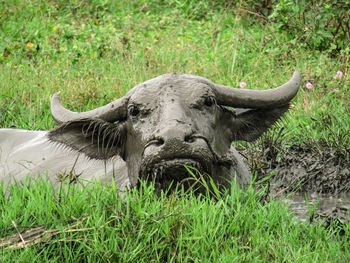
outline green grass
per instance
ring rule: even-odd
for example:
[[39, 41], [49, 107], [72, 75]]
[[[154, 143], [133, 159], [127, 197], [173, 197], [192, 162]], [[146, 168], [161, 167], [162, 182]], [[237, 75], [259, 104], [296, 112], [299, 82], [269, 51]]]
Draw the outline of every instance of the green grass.
[[62, 257], [67, 262], [94, 262], [98, 261], [125, 262], [162, 262], [166, 261], [195, 262], [265, 262], [269, 261], [286, 262], [345, 262], [349, 260], [349, 227], [344, 228], [342, 235], [335, 226], [327, 230], [319, 224], [311, 225], [295, 220], [282, 202], [272, 201], [264, 204], [260, 202], [262, 192], [257, 192], [251, 187], [245, 191], [233, 186], [231, 194], [222, 194], [218, 201], [202, 196], [194, 196], [190, 193], [156, 196], [152, 187], [143, 185], [140, 191], [132, 191], [127, 194], [124, 200], [119, 197], [114, 186], [103, 186], [99, 183], [91, 184], [84, 189], [63, 187], [61, 191], [54, 191], [47, 182], [40, 181], [22, 188], [15, 186], [10, 189], [11, 199], [7, 200], [4, 193], [0, 194], [0, 237], [14, 233], [13, 222], [17, 223], [19, 231], [42, 225], [51, 230], [58, 230], [57, 234], [45, 242], [25, 249], [5, 249], [0, 252], [3, 262], [21, 262], [29, 260], [39, 262], [62, 262]]
[[[284, 120], [275, 126], [278, 130], [283, 126], [286, 132], [285, 144], [310, 141], [348, 149], [350, 142], [350, 106], [349, 97], [350, 87], [349, 54], [344, 52], [333, 58], [329, 53], [310, 50], [292, 40], [288, 34], [276, 30], [273, 24], [261, 24], [230, 8], [225, 9], [221, 1], [104, 1], [100, 0], [82, 1], [39, 1], [0, 1], [0, 127], [13, 127], [29, 129], [50, 129], [54, 127], [49, 108], [49, 98], [55, 92], [60, 91], [65, 105], [76, 110], [86, 110], [106, 103], [123, 95], [136, 84], [166, 72], [181, 72], [201, 75], [216, 82], [237, 87], [240, 81], [246, 81], [249, 88], [270, 88], [281, 84], [288, 80], [295, 68], [303, 74], [303, 86]], [[12, 187], [10, 199], [0, 194], [0, 237], [16, 233], [12, 220], [21, 230], [40, 225], [62, 231], [46, 243], [19, 250], [0, 250], [3, 262], [35, 260], [68, 261], [134, 261], [163, 261], [246, 262], [250, 261], [331, 262], [349, 262], [349, 226], [345, 226], [345, 234], [341, 237], [335, 228], [325, 229], [319, 225], [310, 225], [295, 221], [281, 202], [273, 201], [263, 204], [259, 200], [261, 194], [235, 188], [232, 194], [225, 194], [216, 202], [208, 198], [190, 196], [155, 197], [151, 189], [128, 193], [124, 204], [111, 185], [103, 188], [98, 183], [85, 189], [70, 189], [70, 193], [56, 193], [45, 183], [40, 182], [30, 187]], [[82, 231], [66, 232], [66, 227], [78, 221], [76, 228]], [[344, 78], [337, 80], [332, 79], [338, 69], [345, 73]], [[316, 87], [310, 91], [303, 87], [308, 80]]]

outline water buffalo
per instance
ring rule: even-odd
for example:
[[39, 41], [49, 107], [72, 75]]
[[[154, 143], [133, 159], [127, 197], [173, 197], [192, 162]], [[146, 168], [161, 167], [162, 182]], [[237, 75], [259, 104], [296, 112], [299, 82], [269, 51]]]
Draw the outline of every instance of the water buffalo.
[[53, 95], [51, 102], [51, 113], [58, 125], [53, 131], [28, 131], [12, 129], [0, 129], [0, 180], [7, 183], [13, 180], [21, 181], [25, 176], [39, 173], [47, 175], [55, 185], [63, 177], [69, 177], [73, 182], [77, 177], [84, 179], [98, 178], [108, 180], [115, 179], [119, 187], [135, 186], [140, 178], [154, 181], [160, 187], [168, 186], [172, 182], [184, 181], [188, 176], [185, 165], [194, 167], [203, 174], [209, 174], [218, 185], [227, 185], [235, 176], [240, 184], [247, 184], [250, 179], [249, 171], [231, 143], [238, 140], [251, 141], [257, 138], [272, 125], [289, 109], [290, 101], [296, 94], [300, 85], [300, 74], [296, 71], [292, 78], [286, 83], [274, 89], [264, 90], [235, 89], [214, 83], [202, 77], [186, 74], [165, 74], [137, 85], [124, 96], [104, 106], [85, 112], [72, 112], [61, 105], [59, 94]]

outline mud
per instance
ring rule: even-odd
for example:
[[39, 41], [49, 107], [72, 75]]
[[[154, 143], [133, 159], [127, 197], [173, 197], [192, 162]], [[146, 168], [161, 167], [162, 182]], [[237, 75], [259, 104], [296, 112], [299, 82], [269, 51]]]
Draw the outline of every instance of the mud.
[[300, 145], [291, 145], [287, 146], [280, 143], [265, 139], [253, 147], [242, 152], [247, 157], [252, 173], [256, 175], [258, 181], [271, 177], [267, 181], [270, 185], [270, 191], [275, 194], [283, 193], [296, 192], [302, 193], [307, 192], [335, 195], [346, 193], [350, 193], [350, 149], [338, 149], [332, 147], [307, 143]]
[[286, 145], [283, 140], [283, 136], [277, 135], [265, 137], [251, 147], [242, 151], [247, 160], [252, 172], [256, 177], [257, 184], [265, 187], [267, 199], [272, 198], [277, 198], [288, 204], [290, 208], [299, 219], [311, 222], [322, 220], [326, 226], [336, 223], [341, 225], [348, 221], [350, 217], [349, 213], [350, 205], [350, 148], [335, 148], [322, 143], [310, 143]]
[[302, 194], [294, 194], [289, 197], [281, 199], [288, 205], [290, 209], [300, 220], [312, 223], [316, 222], [321, 220], [326, 228], [332, 224], [336, 224], [336, 226], [343, 226], [349, 220], [350, 198], [350, 194], [341, 194], [335, 197], [328, 194], [309, 194], [306, 193]]

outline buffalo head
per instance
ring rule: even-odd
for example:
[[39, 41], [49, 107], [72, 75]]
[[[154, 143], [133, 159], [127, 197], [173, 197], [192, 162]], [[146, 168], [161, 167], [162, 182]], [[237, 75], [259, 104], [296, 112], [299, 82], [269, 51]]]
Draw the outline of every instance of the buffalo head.
[[183, 165], [188, 164], [205, 174], [210, 174], [217, 183], [224, 185], [237, 164], [235, 158], [230, 149], [232, 141], [238, 140], [251, 141], [257, 138], [265, 131], [288, 110], [290, 101], [297, 93], [300, 83], [300, 74], [296, 72], [288, 82], [277, 88], [266, 90], [235, 89], [213, 83], [205, 78], [184, 74], [165, 74], [138, 85], [129, 91], [127, 95], [99, 108], [85, 112], [73, 112], [63, 107], [57, 94], [52, 97], [51, 108], [52, 114], [59, 126], [49, 134], [51, 140], [83, 153], [92, 158], [107, 159], [115, 155], [121, 156], [126, 163], [131, 184], [136, 184], [138, 178], [145, 178], [150, 179], [163, 186], [173, 181], [179, 182], [188, 177]]

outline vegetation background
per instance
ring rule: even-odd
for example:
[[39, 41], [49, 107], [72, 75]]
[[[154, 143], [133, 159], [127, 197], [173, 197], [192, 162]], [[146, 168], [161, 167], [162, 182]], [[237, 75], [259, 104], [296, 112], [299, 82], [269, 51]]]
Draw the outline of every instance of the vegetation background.
[[[54, 92], [61, 91], [64, 103], [74, 110], [86, 110], [106, 103], [124, 94], [136, 84], [166, 72], [184, 72], [204, 76], [216, 82], [235, 87], [260, 88], [264, 89], [277, 86], [289, 79], [295, 69], [299, 69], [303, 76], [302, 88], [292, 106], [291, 110], [272, 132], [285, 128], [284, 143], [310, 143], [347, 151], [350, 143], [350, 73], [350, 1], [323, 0], [319, 1], [289, 0], [240, 1], [218, 0], [141, 0], [117, 1], [95, 0], [84, 1], [80, 0], [2, 0], [0, 5], [0, 126], [30, 129], [50, 129], [54, 127], [49, 110], [49, 98]], [[51, 231], [40, 237], [40, 243], [23, 249], [0, 249], [0, 262], [55, 261], [118, 261], [125, 262], [146, 261], [191, 261], [230, 262], [235, 261], [348, 262], [350, 258], [349, 246], [350, 228], [348, 224], [339, 229], [335, 223], [325, 229], [320, 222], [312, 225], [295, 220], [284, 205], [278, 201], [262, 202], [263, 191], [256, 192], [253, 188], [243, 191], [234, 186], [232, 193], [219, 194], [219, 201], [187, 194], [156, 197], [151, 187], [144, 186], [142, 191], [128, 193], [124, 202], [118, 197], [114, 186], [102, 186], [97, 183], [83, 189], [64, 187], [57, 193], [44, 181], [25, 187], [11, 187], [9, 197], [0, 191], [0, 238], [41, 225]]]

